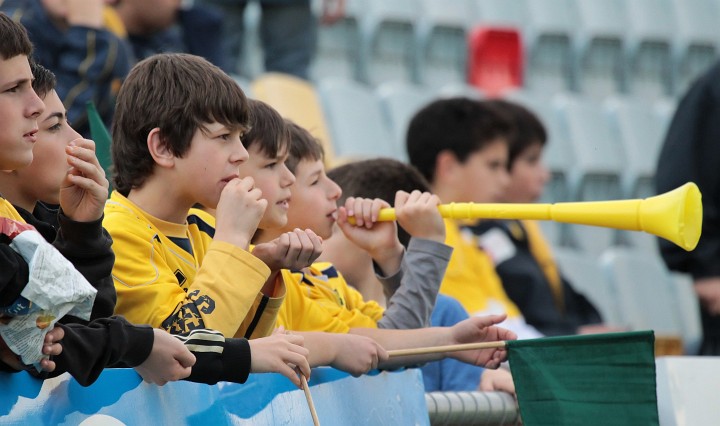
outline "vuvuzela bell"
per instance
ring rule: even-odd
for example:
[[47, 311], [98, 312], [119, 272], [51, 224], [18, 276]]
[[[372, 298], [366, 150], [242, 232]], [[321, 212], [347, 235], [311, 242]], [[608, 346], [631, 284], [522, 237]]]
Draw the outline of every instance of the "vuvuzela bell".
[[[582, 202], [568, 202], [549, 204], [530, 204], [496, 203], [481, 204], [469, 203], [453, 203], [440, 205], [439, 209], [443, 217], [453, 219], [511, 219], [550, 220], [558, 222], [596, 226], [635, 231], [643, 231], [666, 239], [689, 251], [696, 247], [701, 234], [702, 224], [702, 207], [700, 191], [695, 183], [690, 182], [669, 192], [644, 199]], [[396, 219], [394, 208], [380, 210], [378, 221], [388, 221]]]

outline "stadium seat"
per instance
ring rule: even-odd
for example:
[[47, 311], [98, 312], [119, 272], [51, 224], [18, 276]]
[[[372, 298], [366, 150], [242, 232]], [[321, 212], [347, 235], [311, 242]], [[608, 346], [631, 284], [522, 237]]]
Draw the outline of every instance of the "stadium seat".
[[326, 78], [339, 78], [360, 80], [364, 64], [360, 63], [365, 58], [361, 56], [358, 47], [360, 43], [360, 32], [357, 14], [359, 6], [359, 1], [347, 1], [345, 16], [337, 22], [331, 25], [318, 25], [318, 33], [317, 50], [311, 66], [311, 79], [316, 82]]
[[470, 85], [466, 83], [450, 83], [442, 86], [435, 92], [435, 96], [440, 98], [461, 97], [467, 97], [472, 99], [481, 100], [486, 98], [485, 94], [482, 90], [475, 86]]
[[254, 97], [267, 103], [277, 109], [280, 114], [306, 129], [322, 143], [325, 153], [325, 160], [328, 165], [334, 163], [334, 153], [332, 144], [324, 117], [321, 103], [313, 85], [305, 80], [289, 75], [278, 73], [267, 73], [255, 79], [251, 86]]
[[676, 43], [675, 48], [676, 78], [675, 95], [682, 95], [687, 89], [692, 81], [706, 70], [718, 58], [718, 48], [720, 41], [720, 34], [718, 30], [718, 23], [720, 19], [717, 2], [713, 0], [673, 0], [674, 11], [676, 18], [677, 29], [674, 39]]
[[536, 92], [551, 93], [561, 91], [574, 90], [576, 86], [574, 71], [574, 60], [573, 37], [577, 20], [577, 6], [575, 0], [526, 0], [529, 14], [528, 23], [523, 32], [526, 49], [526, 70], [524, 76], [525, 87]]
[[407, 161], [407, 156], [405, 142], [408, 124], [413, 115], [421, 108], [434, 99], [432, 93], [426, 89], [407, 84], [390, 82], [379, 86], [376, 90], [376, 94], [380, 100], [385, 119], [394, 137], [398, 153], [403, 161]]
[[628, 20], [628, 30], [626, 38], [627, 60], [627, 76], [628, 90], [636, 96], [653, 97], [672, 95], [673, 75], [673, 62], [672, 47], [675, 34], [675, 19], [673, 15], [672, 0], [627, 0]]
[[636, 98], [628, 98], [614, 97], [606, 100], [604, 106], [610, 117], [610, 123], [622, 146], [625, 157], [625, 166], [622, 178], [623, 198], [644, 198], [655, 194], [654, 181], [655, 171], [660, 150], [663, 141], [665, 126], [660, 117], [646, 101]]
[[658, 336], [683, 336], [684, 332], [677, 300], [676, 285], [659, 256], [653, 255], [626, 248], [613, 248], [605, 252], [600, 261], [601, 266], [616, 292], [616, 301], [619, 307], [622, 322], [634, 330], [653, 329]]
[[337, 79], [327, 79], [320, 82], [317, 87], [332, 139], [336, 160], [340, 162], [355, 158], [369, 158], [380, 157], [401, 158], [401, 154], [394, 142], [393, 136], [384, 119], [379, 100], [371, 89], [356, 82]]
[[490, 97], [499, 96], [505, 92], [522, 86], [522, 75], [524, 63], [522, 41], [518, 30], [511, 27], [490, 27], [480, 26], [472, 29], [469, 35], [468, 70], [468, 82], [480, 89]]
[[470, 0], [454, 0], [449, 2], [444, 0], [422, 0], [422, 12], [415, 27], [416, 49], [416, 82], [431, 87], [439, 87], [450, 82], [463, 83], [467, 81], [467, 31], [472, 17]]
[[579, 21], [576, 27], [575, 41], [576, 57], [575, 73], [578, 78], [578, 87], [583, 93], [596, 97], [602, 97], [609, 94], [623, 92], [625, 88], [625, 70], [624, 39], [627, 20], [625, 4], [625, 0], [576, 0]]
[[404, 81], [408, 82], [417, 80], [415, 67], [415, 24], [421, 8], [412, 0], [365, 0], [361, 5], [366, 9], [359, 15], [360, 33], [359, 45], [355, 46], [362, 58], [360, 62], [361, 68], [360, 81], [373, 86], [388, 81]]
[[616, 300], [614, 290], [603, 273], [596, 259], [581, 252], [566, 248], [553, 248], [554, 255], [562, 275], [567, 278], [576, 291], [586, 296], [597, 307], [605, 324], [619, 326], [624, 325], [618, 310], [619, 306]]
[[607, 115], [601, 105], [589, 99], [572, 96], [558, 96], [553, 99], [553, 104], [559, 113], [560, 120], [568, 139], [572, 145], [574, 156], [570, 179], [571, 199], [579, 201], [606, 200], [621, 199], [622, 195], [620, 184], [620, 177], [625, 165], [623, 147], [621, 143], [613, 133], [608, 121]]
[[514, 0], [510, 1], [504, 0], [472, 0], [473, 14], [473, 23], [477, 25], [509, 27], [520, 29], [526, 26], [530, 18], [527, 4], [528, 0]]

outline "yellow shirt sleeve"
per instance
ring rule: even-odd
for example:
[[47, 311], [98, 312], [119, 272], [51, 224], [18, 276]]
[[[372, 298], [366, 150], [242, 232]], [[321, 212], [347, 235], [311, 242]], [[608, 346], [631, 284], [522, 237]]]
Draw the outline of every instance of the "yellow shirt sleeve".
[[127, 202], [119, 198], [120, 203], [106, 206], [104, 225], [112, 237], [116, 261], [112, 272], [118, 297], [116, 313], [124, 316], [131, 322], [165, 329], [172, 333], [183, 333], [199, 328], [208, 328], [216, 330], [227, 336], [234, 336], [254, 305], [256, 297], [270, 273], [269, 268], [261, 261], [243, 249], [224, 242], [212, 241], [202, 257], [200, 251], [204, 250], [200, 244], [195, 245], [194, 256], [202, 258], [202, 264], [198, 265], [194, 258], [180, 249], [163, 235], [155, 231]]

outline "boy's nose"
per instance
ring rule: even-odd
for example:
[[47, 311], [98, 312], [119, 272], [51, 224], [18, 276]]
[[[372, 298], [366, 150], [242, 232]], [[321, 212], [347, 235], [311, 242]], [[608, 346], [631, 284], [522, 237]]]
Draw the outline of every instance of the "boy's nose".
[[29, 93], [27, 102], [26, 115], [29, 118], [37, 118], [44, 111], [45, 107], [44, 103], [40, 97], [36, 94], [34, 90], [30, 90]]

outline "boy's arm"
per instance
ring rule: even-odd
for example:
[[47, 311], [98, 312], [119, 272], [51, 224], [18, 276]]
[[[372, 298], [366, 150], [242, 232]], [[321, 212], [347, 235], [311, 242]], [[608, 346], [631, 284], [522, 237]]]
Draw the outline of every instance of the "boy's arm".
[[138, 235], [130, 231], [109, 229], [113, 236], [117, 257], [113, 273], [118, 294], [117, 313], [123, 315], [133, 323], [146, 324], [165, 329], [173, 334], [182, 334], [198, 328], [210, 328], [233, 337], [250, 310], [257, 295], [269, 274], [269, 270], [263, 263], [246, 251], [227, 243], [216, 241], [212, 242], [192, 283], [182, 288], [174, 271], [164, 260], [164, 256], [172, 255], [162, 248], [162, 243], [152, 235]]
[[90, 320], [112, 316], [115, 306], [116, 296], [111, 276], [114, 258], [110, 236], [102, 227], [103, 210], [108, 194], [109, 183], [95, 153], [95, 142], [77, 137], [65, 147], [66, 159], [70, 167], [59, 189], [60, 209], [58, 213], [59, 228], [54, 245], [97, 290], [97, 293]]
[[412, 238], [401, 264], [401, 282], [394, 294], [388, 299], [387, 308], [383, 316], [378, 322], [378, 328], [395, 329], [410, 329], [428, 327], [439, 289], [452, 253], [452, 248], [442, 243], [426, 239]]
[[[506, 319], [505, 315], [492, 315], [480, 317], [472, 317], [451, 327], [434, 327], [411, 330], [396, 330], [352, 328], [349, 333], [371, 337], [387, 350], [441, 346], [468, 343], [513, 340], [517, 338], [514, 332], [495, 326]], [[503, 348], [484, 349], [408, 357], [398, 357], [380, 365], [382, 369], [433, 361], [448, 356], [470, 364], [491, 368], [497, 368], [507, 357], [507, 351]]]
[[55, 376], [68, 371], [82, 386], [88, 386], [96, 380], [104, 368], [118, 364], [125, 366], [134, 367], [143, 363], [151, 353], [154, 341], [153, 329], [149, 327], [132, 325], [120, 317], [113, 317], [94, 321], [87, 325], [77, 324], [60, 325], [64, 329], [65, 335], [62, 341], [63, 351], [59, 356], [55, 357], [56, 369], [50, 376]]
[[[102, 218], [91, 222], [76, 222], [67, 217], [61, 210], [58, 214], [60, 227], [53, 245], [97, 290], [90, 320], [109, 317], [113, 315], [117, 298], [112, 278], [112, 270], [115, 258], [112, 248], [112, 240], [107, 232], [102, 228]], [[85, 322], [71, 316], [63, 318], [63, 323], [78, 322]]]
[[309, 351], [308, 361], [311, 367], [322, 366], [330, 366], [357, 376], [377, 368], [379, 364], [387, 360], [387, 353], [384, 348], [371, 338], [350, 334], [314, 332], [300, 332], [292, 331], [291, 334], [298, 334], [304, 338], [304, 345]]

